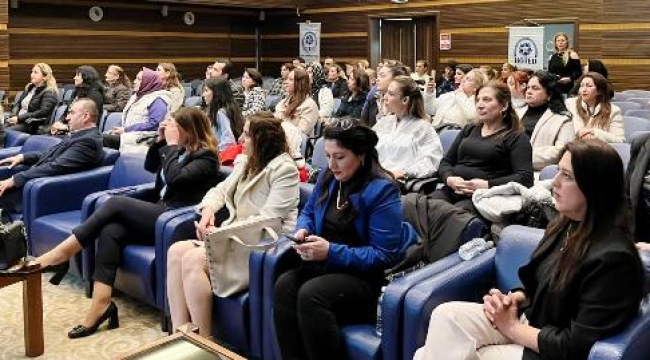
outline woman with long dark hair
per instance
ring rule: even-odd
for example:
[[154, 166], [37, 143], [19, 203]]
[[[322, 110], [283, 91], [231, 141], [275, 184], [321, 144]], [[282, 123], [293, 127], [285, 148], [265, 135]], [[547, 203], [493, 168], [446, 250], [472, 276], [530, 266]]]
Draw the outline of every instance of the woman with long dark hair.
[[370, 90], [369, 79], [365, 71], [359, 68], [354, 68], [347, 81], [348, 87], [348, 94], [341, 99], [341, 103], [335, 114], [336, 117], [350, 116], [357, 119], [361, 117], [362, 110], [365, 103], [368, 92]]
[[523, 359], [586, 360], [595, 342], [620, 332], [638, 313], [645, 286], [645, 273], [633, 240], [631, 215], [625, 193], [625, 185], [622, 160], [614, 149], [603, 141], [587, 139], [569, 143], [559, 163], [560, 170], [553, 180], [555, 206], [560, 214], [548, 227], [529, 263], [518, 270], [522, 286], [505, 294], [494, 288], [483, 298], [483, 304], [456, 302], [439, 305], [432, 314], [426, 344], [415, 353], [414, 360], [445, 359], [451, 360], [492, 359], [498, 360]]
[[[209, 120], [199, 108], [182, 108], [160, 126], [156, 143], [150, 147], [146, 157], [145, 169], [157, 174], [155, 189], [148, 197], [153, 201], [147, 201], [125, 196], [113, 196], [84, 222], [72, 231], [72, 235], [50, 251], [37, 258], [29, 267], [44, 269], [55, 264], [63, 264], [85, 247], [97, 241], [92, 303], [90, 309], [82, 323], [73, 328], [68, 334], [71, 339], [92, 335], [104, 321], [108, 321], [109, 328], [119, 327], [117, 307], [111, 300], [113, 286], [118, 268], [120, 264], [124, 247], [143, 241], [152, 241], [155, 237], [155, 225], [157, 218], [167, 210], [196, 204], [217, 181], [219, 177], [219, 166], [217, 154], [217, 143], [210, 128]], [[58, 283], [68, 267], [62, 269], [51, 282]]]
[[281, 275], [275, 283], [274, 296], [274, 322], [283, 359], [345, 359], [344, 347], [339, 334], [339, 323], [366, 323], [375, 317], [376, 300], [385, 281], [384, 272], [402, 258], [407, 247], [415, 241], [416, 235], [410, 225], [403, 223], [399, 189], [390, 173], [381, 166], [375, 147], [378, 141], [377, 135], [369, 128], [350, 119], [335, 121], [324, 130], [325, 150], [330, 165], [318, 180], [310, 197], [298, 220], [294, 236], [300, 242], [293, 246], [296, 256], [302, 259], [300, 266]]
[[[94, 67], [90, 66], [81, 66], [77, 68], [74, 80], [75, 89], [72, 95], [72, 99], [71, 103], [82, 98], [88, 98], [95, 102], [97, 109], [103, 109], [105, 88], [101, 83], [100, 75]], [[70, 106], [68, 106], [61, 117], [50, 128], [50, 133], [60, 135], [67, 133], [69, 131], [69, 127], [65, 122]]]
[[610, 143], [614, 143], [625, 142], [624, 120], [621, 109], [617, 106], [611, 103], [609, 94], [610, 88], [607, 80], [600, 74], [593, 72], [589, 72], [581, 77], [579, 81], [580, 85], [577, 97], [566, 100], [566, 106], [572, 114], [577, 138], [597, 138]]
[[203, 98], [206, 105], [207, 103], [209, 117], [216, 135], [219, 141], [219, 150], [220, 152], [236, 144], [243, 131], [244, 121], [241, 110], [236, 101], [233, 95], [230, 84], [227, 78], [223, 76], [206, 80], [203, 89]]
[[[243, 134], [244, 154], [239, 156], [235, 161], [233, 172], [222, 182], [207, 193], [196, 209], [202, 216], [196, 227], [197, 239], [202, 240], [215, 229], [215, 214], [224, 207], [228, 209], [229, 217], [220, 226], [233, 224], [257, 216], [282, 218], [284, 232], [293, 229], [297, 215], [299, 192], [299, 177], [298, 170], [289, 152], [281, 122], [268, 113], [258, 113], [249, 117], [246, 121]], [[206, 251], [202, 244], [194, 240], [177, 242], [171, 246], [168, 253], [167, 274], [167, 284], [169, 303], [173, 328], [191, 322], [199, 327], [199, 334], [206, 337], [211, 335], [212, 327], [213, 293], [207, 270]]]
[[264, 93], [262, 88], [263, 82], [262, 74], [256, 68], [246, 68], [242, 77], [242, 86], [244, 90], [245, 101], [242, 110], [242, 114], [244, 117], [266, 110], [266, 102]]
[[492, 187], [514, 181], [528, 187], [533, 186], [532, 148], [515, 111], [511, 106], [510, 93], [506, 85], [492, 82], [478, 89], [476, 95], [476, 110], [478, 118], [477, 124], [469, 124], [463, 128], [441, 161], [438, 173], [445, 186], [429, 195], [434, 198], [441, 199], [471, 211], [475, 211], [471, 198], [476, 189]]

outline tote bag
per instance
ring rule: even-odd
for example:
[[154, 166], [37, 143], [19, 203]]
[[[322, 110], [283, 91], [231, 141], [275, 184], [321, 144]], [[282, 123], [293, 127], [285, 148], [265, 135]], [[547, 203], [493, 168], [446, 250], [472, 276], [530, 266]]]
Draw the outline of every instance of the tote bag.
[[266, 250], [276, 246], [278, 239], [278, 234], [282, 226], [282, 218], [259, 218], [237, 222], [219, 228], [214, 232], [207, 236], [205, 243], [210, 277], [214, 295], [221, 297], [227, 297], [247, 289], [249, 284], [249, 261], [250, 253], [255, 250]]

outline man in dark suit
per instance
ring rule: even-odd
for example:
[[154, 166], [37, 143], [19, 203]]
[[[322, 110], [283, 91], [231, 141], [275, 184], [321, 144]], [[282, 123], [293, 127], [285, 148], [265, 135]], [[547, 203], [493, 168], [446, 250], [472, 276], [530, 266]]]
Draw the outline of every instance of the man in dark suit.
[[650, 164], [650, 134], [634, 139], [631, 148], [631, 155], [626, 174], [632, 211], [635, 217], [635, 237], [636, 241], [650, 242], [650, 174], [648, 165]]
[[27, 169], [17, 173], [7, 179], [0, 181], [0, 208], [12, 212], [19, 212], [21, 207], [22, 189], [26, 182], [32, 179], [74, 173], [90, 169], [100, 165], [104, 155], [101, 135], [96, 125], [99, 112], [94, 102], [89, 99], [78, 99], [71, 107], [66, 118], [70, 128], [70, 133], [58, 144], [43, 152], [31, 152], [17, 155], [1, 160], [0, 165], [8, 165], [10, 169], [19, 164], [32, 165]]

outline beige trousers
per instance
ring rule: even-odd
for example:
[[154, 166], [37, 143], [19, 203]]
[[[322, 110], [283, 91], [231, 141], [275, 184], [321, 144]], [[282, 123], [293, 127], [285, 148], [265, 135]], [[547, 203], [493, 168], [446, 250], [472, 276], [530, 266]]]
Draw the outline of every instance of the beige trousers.
[[[497, 330], [493, 328], [483, 312], [483, 304], [466, 302], [450, 302], [438, 306], [431, 315], [426, 341], [424, 346], [415, 353], [414, 360], [522, 360], [524, 346], [513, 344]], [[528, 323], [523, 315], [519, 321]]]

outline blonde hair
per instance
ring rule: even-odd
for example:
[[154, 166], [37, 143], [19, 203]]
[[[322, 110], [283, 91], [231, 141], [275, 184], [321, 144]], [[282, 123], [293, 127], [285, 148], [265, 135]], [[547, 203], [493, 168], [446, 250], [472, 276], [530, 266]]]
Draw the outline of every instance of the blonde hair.
[[159, 63], [158, 66], [164, 69], [164, 71], [169, 73], [168, 79], [160, 79], [164, 82], [166, 90], [169, 90], [174, 87], [182, 88], [181, 83], [180, 85], [179, 75], [176, 68], [174, 64], [170, 63]]
[[563, 32], [560, 32], [554, 35], [554, 46], [556, 53], [560, 50], [557, 48], [556, 41], [558, 37], [562, 36], [566, 39], [567, 45], [567, 49], [563, 54], [562, 56], [563, 64], [566, 65], [570, 57], [571, 52], [573, 52], [573, 50], [570, 46], [570, 39], [567, 33]]
[[44, 75], [44, 81], [46, 85], [46, 89], [51, 91], [58, 95], [59, 91], [55, 77], [53, 76], [53, 72], [51, 68], [48, 64], [44, 63], [38, 63], [33, 66], [38, 69]]

